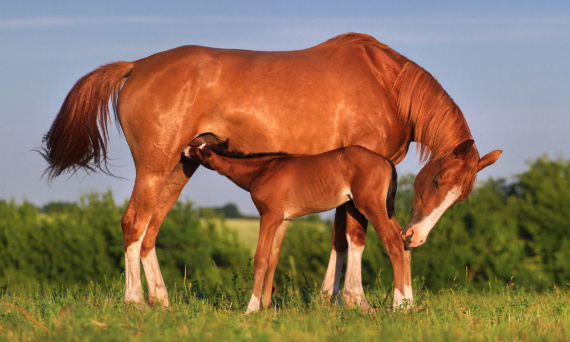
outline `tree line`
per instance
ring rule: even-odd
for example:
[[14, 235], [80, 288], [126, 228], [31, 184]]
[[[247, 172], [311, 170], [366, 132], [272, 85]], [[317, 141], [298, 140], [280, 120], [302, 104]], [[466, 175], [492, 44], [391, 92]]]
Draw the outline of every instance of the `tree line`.
[[[570, 279], [570, 160], [559, 159], [553, 160], [545, 156], [528, 164], [528, 170], [509, 179], [490, 179], [478, 183], [469, 199], [454, 206], [444, 214], [423, 246], [412, 251], [412, 275], [431, 289], [447, 287], [454, 283], [464, 283], [484, 287], [497, 282], [537, 290], [569, 286]], [[19, 204], [12, 200], [0, 200], [0, 287], [39, 282], [56, 285], [75, 283], [103, 282], [121, 278], [124, 267], [123, 239], [119, 221], [127, 203], [115, 204], [111, 191], [84, 195], [77, 203], [52, 203], [39, 207], [27, 202]], [[226, 227], [212, 211], [202, 210], [188, 201], [177, 203], [165, 219], [158, 236], [156, 248], [163, 276], [168, 286], [192, 282], [206, 288], [235, 285], [237, 277], [244, 282], [251, 278], [251, 253], [239, 240], [235, 232]], [[292, 222], [286, 234], [275, 281], [278, 287], [288, 282], [320, 284], [330, 256], [332, 223], [313, 215]], [[373, 229], [368, 229], [362, 268], [364, 285], [391, 286], [392, 272], [389, 259], [382, 244]], [[413, 175], [400, 176], [396, 201], [396, 217], [403, 226], [409, 218], [413, 196]], [[229, 206], [232, 215], [240, 215], [234, 207]]]

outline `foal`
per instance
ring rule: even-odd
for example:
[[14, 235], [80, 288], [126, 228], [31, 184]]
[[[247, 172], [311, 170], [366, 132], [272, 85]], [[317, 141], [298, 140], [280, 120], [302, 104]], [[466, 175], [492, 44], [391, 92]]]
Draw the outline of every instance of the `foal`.
[[[227, 151], [228, 141], [216, 144], [206, 143], [199, 145], [188, 145], [183, 152], [184, 156], [197, 160], [205, 166], [227, 177], [237, 185], [249, 192], [261, 216], [259, 238], [254, 258], [254, 282], [253, 293], [246, 312], [250, 313], [270, 305], [272, 284], [281, 245], [287, 225], [294, 218], [309, 214], [330, 210], [352, 200], [355, 207], [368, 219], [379, 235], [381, 228], [393, 224], [391, 219], [394, 212], [394, 201], [397, 183], [397, 177], [395, 167], [389, 160], [361, 146], [350, 146], [315, 155], [290, 155], [283, 153], [262, 153], [246, 155], [242, 153]], [[359, 305], [366, 308], [368, 304], [363, 294], [360, 270], [362, 247], [355, 253], [349, 253], [347, 272], [355, 272], [349, 277], [355, 281], [345, 287], [345, 291], [353, 291], [363, 295], [356, 299]], [[348, 235], [349, 251], [355, 242]], [[261, 304], [262, 284], [264, 296]]]

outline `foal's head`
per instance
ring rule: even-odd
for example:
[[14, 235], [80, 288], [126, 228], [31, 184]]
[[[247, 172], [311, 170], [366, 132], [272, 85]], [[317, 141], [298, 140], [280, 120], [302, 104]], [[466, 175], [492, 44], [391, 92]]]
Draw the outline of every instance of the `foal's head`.
[[188, 158], [203, 165], [204, 166], [209, 169], [213, 169], [212, 168], [207, 161], [206, 158], [212, 154], [212, 150], [219, 152], [227, 150], [228, 146], [228, 140], [216, 143], [213, 142], [191, 143], [183, 149], [182, 154], [183, 157]]
[[407, 248], [413, 248], [419, 246], [425, 242], [429, 233], [444, 212], [454, 204], [467, 198], [468, 194], [472, 191], [477, 172], [494, 163], [502, 151], [496, 150], [480, 158], [472, 139], [468, 139], [460, 144], [449, 154], [441, 158], [429, 161], [418, 174], [414, 183], [414, 189], [415, 195], [412, 207], [412, 217], [401, 233], [402, 237]]

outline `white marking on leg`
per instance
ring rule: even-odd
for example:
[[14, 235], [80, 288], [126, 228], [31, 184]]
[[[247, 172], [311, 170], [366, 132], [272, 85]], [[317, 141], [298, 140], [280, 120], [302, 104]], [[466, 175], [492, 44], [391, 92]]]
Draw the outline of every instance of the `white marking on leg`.
[[340, 281], [342, 269], [346, 252], [347, 251], [339, 252], [333, 249], [330, 257], [328, 266], [325, 275], [321, 291], [323, 298], [329, 298], [332, 296], [338, 297], [337, 298], [339, 305], [343, 305], [339, 294], [340, 290]]
[[347, 253], [347, 251], [342, 251], [344, 252], [337, 253], [337, 257], [335, 266], [334, 281], [334, 285], [332, 295], [337, 297], [338, 303], [341, 307], [342, 306], [342, 302], [340, 294], [340, 283], [342, 270], [344, 262], [344, 259]]
[[162, 277], [157, 257], [155, 248], [153, 248], [146, 256], [141, 258], [147, 281], [148, 289], [148, 295], [149, 301], [156, 303], [161, 302], [163, 307], [169, 306], [168, 295], [167, 290]]
[[432, 229], [446, 210], [457, 200], [461, 193], [461, 188], [457, 186], [450, 190], [443, 201], [440, 206], [435, 209], [426, 217], [420, 222], [414, 225], [413, 227], [418, 237], [414, 236], [415, 247], [420, 245], [426, 241], [428, 235]]
[[414, 305], [413, 304], [413, 293], [411, 285], [404, 285], [404, 300], [408, 302], [406, 303], [410, 306]]
[[402, 293], [401, 293], [399, 289], [395, 288], [394, 291], [393, 309], [395, 310], [400, 308], [400, 304], [401, 305], [405, 302], [403, 301], [404, 297]]
[[413, 306], [413, 298], [412, 287], [409, 285], [404, 285], [404, 293], [402, 294], [398, 288], [394, 289], [394, 293], [393, 308], [394, 310], [401, 309], [407, 310]]
[[150, 217], [142, 234], [137, 241], [128, 246], [125, 255], [125, 271], [126, 285], [124, 302], [134, 302], [140, 304], [144, 304], [144, 298], [141, 281], [140, 272], [140, 267], [141, 263], [140, 258], [140, 253], [141, 245], [147, 230], [150, 219]]
[[252, 295], [246, 311], [246, 314], [249, 314], [253, 312], [259, 311], [260, 307], [260, 299], [258, 298], [254, 295]]
[[357, 246], [352, 243], [350, 236], [347, 235], [348, 247], [348, 252], [347, 269], [345, 279], [345, 285], [343, 293], [348, 307], [349, 307], [355, 304], [364, 308], [368, 307], [368, 303], [365, 298], [362, 285], [361, 274], [361, 262], [364, 246]]

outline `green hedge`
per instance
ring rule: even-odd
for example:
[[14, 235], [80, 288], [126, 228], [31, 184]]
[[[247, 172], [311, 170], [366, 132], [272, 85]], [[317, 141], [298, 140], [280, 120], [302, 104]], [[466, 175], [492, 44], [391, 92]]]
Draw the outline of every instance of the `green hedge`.
[[[540, 290], [556, 286], [568, 286], [570, 280], [570, 161], [561, 159], [553, 160], [543, 157], [529, 164], [529, 170], [510, 179], [492, 179], [479, 183], [469, 199], [456, 205], [446, 212], [432, 231], [426, 243], [412, 252], [412, 273], [432, 289], [467, 283], [483, 287], [507, 284]], [[47, 284], [102, 282], [106, 279], [119, 278], [125, 268], [120, 219], [126, 205], [116, 205], [109, 190], [102, 194], [93, 193], [83, 196], [78, 203], [51, 203], [41, 208], [28, 203], [17, 204], [13, 201], [0, 201], [0, 286], [40, 281]], [[188, 202], [178, 202], [166, 218], [157, 239], [157, 253], [165, 281], [170, 286], [183, 283], [186, 271], [188, 281], [202, 283], [202, 289], [222, 285], [229, 288], [236, 274], [251, 274], [250, 253], [238, 240], [237, 236], [215, 217], [199, 219], [198, 211]], [[330, 253], [332, 222], [324, 222], [315, 215], [292, 221], [285, 237], [276, 278], [277, 287], [290, 282], [320, 286]], [[362, 267], [364, 285], [392, 286], [392, 269], [384, 248], [371, 227], [368, 232]], [[402, 225], [408, 221], [413, 197], [413, 175], [400, 176], [395, 214]]]

